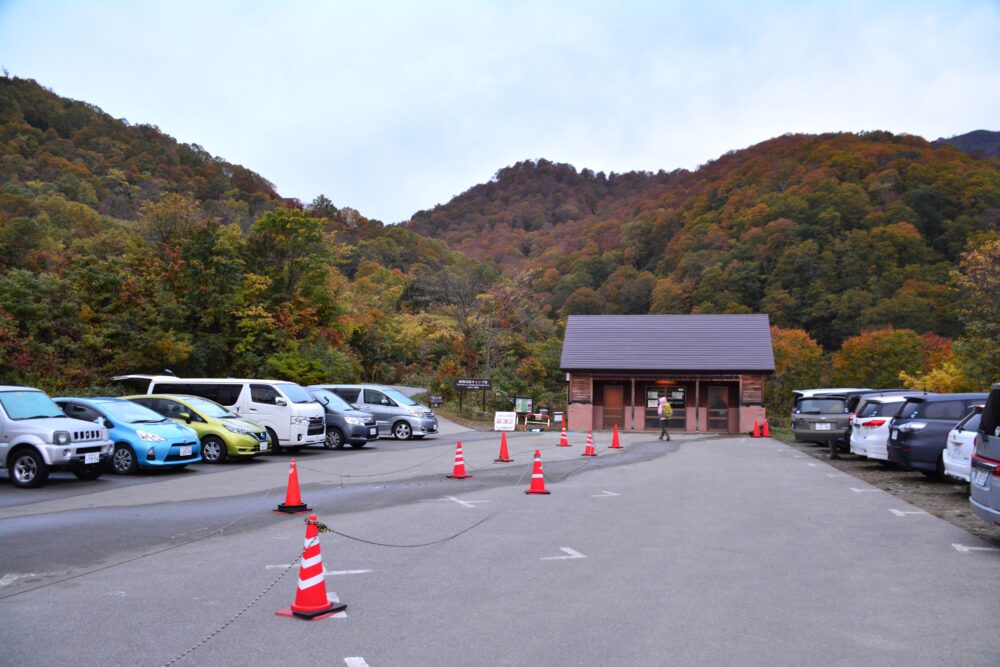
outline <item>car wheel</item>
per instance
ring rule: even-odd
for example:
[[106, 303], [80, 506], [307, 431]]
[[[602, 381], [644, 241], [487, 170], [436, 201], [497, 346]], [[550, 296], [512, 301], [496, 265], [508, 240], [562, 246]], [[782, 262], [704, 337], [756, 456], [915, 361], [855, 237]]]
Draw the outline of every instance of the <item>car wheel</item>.
[[280, 450], [278, 438], [276, 433], [270, 428], [266, 428], [268, 436], [270, 452], [272, 454], [277, 454]]
[[137, 460], [134, 452], [130, 446], [120, 443], [115, 446], [111, 461], [111, 469], [118, 474], [134, 474], [138, 468]]
[[393, 425], [392, 431], [394, 438], [401, 440], [409, 440], [412, 436], [412, 429], [408, 423], [404, 421], [400, 421]]
[[103, 473], [105, 469], [105, 464], [101, 463], [93, 464], [74, 467], [72, 470], [73, 474], [80, 480], [94, 480], [100, 477]]
[[342, 431], [335, 427], [328, 428], [324, 442], [324, 446], [328, 449], [342, 449], [345, 444], [345, 437]]
[[10, 477], [14, 485], [21, 488], [34, 488], [40, 486], [48, 478], [48, 468], [40, 454], [31, 449], [23, 449], [16, 452], [11, 458], [9, 462]]
[[206, 436], [202, 441], [202, 458], [208, 463], [216, 464], [224, 462], [227, 458], [228, 454], [225, 443], [219, 438], [215, 436]]

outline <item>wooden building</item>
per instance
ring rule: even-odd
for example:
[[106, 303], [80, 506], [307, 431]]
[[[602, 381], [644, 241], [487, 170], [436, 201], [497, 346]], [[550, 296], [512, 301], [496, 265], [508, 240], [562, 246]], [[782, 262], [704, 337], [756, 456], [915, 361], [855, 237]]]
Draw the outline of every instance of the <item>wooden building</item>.
[[673, 431], [738, 433], [751, 431], [755, 420], [764, 420], [763, 391], [765, 378], [775, 371], [769, 323], [767, 314], [727, 315], [573, 315], [568, 318], [560, 365], [568, 378], [568, 427], [579, 430], [612, 428], [615, 424], [627, 431], [660, 430], [656, 408], [658, 397], [666, 394], [674, 412], [669, 426]]

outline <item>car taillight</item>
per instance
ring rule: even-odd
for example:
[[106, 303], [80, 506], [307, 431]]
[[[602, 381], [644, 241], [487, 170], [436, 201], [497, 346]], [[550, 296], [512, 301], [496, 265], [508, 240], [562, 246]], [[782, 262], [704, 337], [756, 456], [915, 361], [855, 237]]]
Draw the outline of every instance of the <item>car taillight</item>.
[[864, 428], [877, 428], [882, 426], [886, 423], [886, 419], [876, 419], [865, 422], [862, 422], [861, 425]]
[[1000, 476], [1000, 461], [993, 460], [974, 453], [972, 456], [972, 462], [978, 461], [987, 466], [992, 466], [991, 473], [995, 476]]

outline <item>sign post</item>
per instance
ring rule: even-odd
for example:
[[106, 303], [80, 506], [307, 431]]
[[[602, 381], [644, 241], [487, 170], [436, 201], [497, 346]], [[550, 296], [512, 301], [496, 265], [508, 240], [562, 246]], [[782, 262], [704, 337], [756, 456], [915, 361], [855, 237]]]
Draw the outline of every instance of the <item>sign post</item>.
[[484, 378], [456, 378], [455, 385], [459, 392], [459, 406], [461, 411], [463, 404], [463, 400], [464, 392], [470, 390], [477, 390], [482, 392], [482, 411], [485, 412], [485, 395], [486, 391], [491, 390], [491, 380]]

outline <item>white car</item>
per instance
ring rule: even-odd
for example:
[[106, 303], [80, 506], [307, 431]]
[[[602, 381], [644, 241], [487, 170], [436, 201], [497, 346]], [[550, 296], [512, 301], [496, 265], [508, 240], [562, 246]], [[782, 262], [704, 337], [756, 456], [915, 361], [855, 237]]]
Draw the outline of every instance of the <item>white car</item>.
[[889, 422], [906, 400], [902, 395], [868, 397], [854, 416], [851, 425], [850, 448], [851, 453], [871, 459], [884, 461], [888, 460], [888, 454]]
[[970, 482], [971, 458], [977, 442], [983, 405], [975, 405], [970, 412], [949, 432], [944, 450], [942, 454], [944, 469], [946, 475], [966, 482]]

